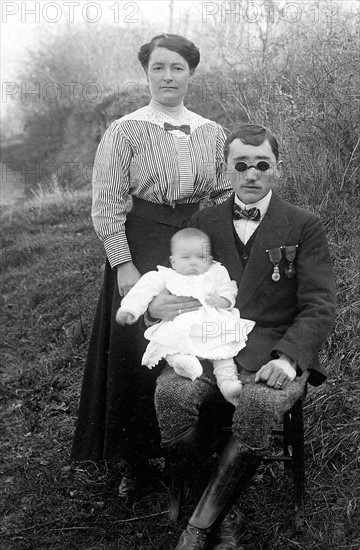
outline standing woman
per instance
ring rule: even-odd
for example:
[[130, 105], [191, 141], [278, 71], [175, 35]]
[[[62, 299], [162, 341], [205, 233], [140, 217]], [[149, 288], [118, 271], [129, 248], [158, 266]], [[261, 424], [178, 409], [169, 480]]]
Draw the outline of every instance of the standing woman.
[[[224, 132], [218, 124], [187, 110], [182, 103], [191, 78], [200, 60], [199, 49], [186, 38], [173, 34], [161, 34], [140, 48], [138, 58], [146, 73], [151, 95], [150, 104], [113, 122], [105, 133], [99, 145], [94, 165], [92, 217], [96, 233], [103, 242], [107, 258], [103, 285], [96, 312], [84, 374], [78, 420], [71, 453], [73, 460], [125, 459], [130, 467], [120, 486], [120, 494], [126, 496], [132, 480], [143, 473], [149, 457], [160, 456], [159, 437], [153, 401], [156, 378], [160, 372], [161, 364], [151, 371], [140, 364], [146, 345], [141, 321], [131, 326], [119, 327], [114, 318], [122, 298], [144, 273], [168, 262], [170, 237], [180, 229], [199, 208], [200, 201], [206, 198], [215, 203], [220, 203], [230, 195], [230, 186], [222, 171]], [[180, 299], [179, 308], [184, 312], [197, 308], [197, 301]], [[133, 202], [130, 212], [126, 213], [126, 205], [130, 194]]]

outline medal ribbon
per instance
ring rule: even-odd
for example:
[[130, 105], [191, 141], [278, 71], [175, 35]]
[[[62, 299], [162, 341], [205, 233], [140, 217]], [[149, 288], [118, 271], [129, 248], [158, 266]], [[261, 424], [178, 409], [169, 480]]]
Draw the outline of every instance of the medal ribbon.
[[282, 256], [281, 247], [271, 249], [267, 250], [269, 257], [271, 263], [273, 264], [274, 268], [272, 276], [272, 281], [277, 282], [280, 280], [279, 265]]
[[281, 248], [279, 247], [277, 248], [267, 250], [269, 257], [270, 261], [274, 266], [276, 265], [278, 266], [281, 260]]
[[285, 256], [288, 262], [291, 263], [293, 262], [296, 256], [296, 250], [298, 246], [299, 245], [296, 245], [292, 246], [287, 246], [283, 247], [285, 251]]
[[296, 273], [296, 270], [293, 263], [296, 256], [296, 250], [298, 246], [299, 245], [293, 245], [291, 246], [284, 246], [285, 255], [286, 259], [288, 262], [288, 266], [285, 270], [285, 276], [290, 279], [294, 278]]

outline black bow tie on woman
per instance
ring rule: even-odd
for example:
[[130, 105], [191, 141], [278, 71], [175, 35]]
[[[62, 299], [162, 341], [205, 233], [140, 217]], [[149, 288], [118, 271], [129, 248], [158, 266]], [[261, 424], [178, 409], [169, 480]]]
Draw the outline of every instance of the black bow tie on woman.
[[260, 221], [261, 217], [261, 215], [260, 210], [256, 207], [251, 208], [247, 210], [243, 209], [238, 205], [234, 202], [233, 211], [233, 218], [236, 220], [241, 219], [245, 219], [253, 221]]
[[186, 134], [190, 134], [191, 129], [189, 125], [183, 124], [185, 125], [175, 126], [169, 123], [165, 122], [164, 124], [164, 128], [166, 131], [179, 130], [185, 133]]

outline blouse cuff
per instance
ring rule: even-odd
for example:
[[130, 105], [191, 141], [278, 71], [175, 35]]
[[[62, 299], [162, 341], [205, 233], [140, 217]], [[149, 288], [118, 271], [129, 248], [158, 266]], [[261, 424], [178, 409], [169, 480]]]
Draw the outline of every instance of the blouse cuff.
[[211, 198], [210, 201], [212, 205], [217, 205], [221, 204], [230, 197], [233, 193], [233, 189], [224, 189], [219, 192], [219, 194], [214, 197]]
[[112, 235], [106, 239], [105, 238], [104, 245], [106, 254], [110, 264], [111, 268], [113, 268], [118, 265], [132, 260], [132, 259], [125, 232], [114, 235]]

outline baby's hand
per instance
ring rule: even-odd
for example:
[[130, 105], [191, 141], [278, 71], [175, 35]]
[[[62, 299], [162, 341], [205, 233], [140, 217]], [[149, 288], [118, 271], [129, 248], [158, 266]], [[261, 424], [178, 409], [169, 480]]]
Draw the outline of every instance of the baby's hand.
[[121, 325], [130, 324], [128, 325], [133, 324], [136, 322], [136, 318], [130, 313], [119, 309], [116, 314], [116, 322]]
[[228, 309], [229, 308], [231, 304], [229, 300], [221, 296], [220, 297], [217, 293], [213, 293], [208, 295], [207, 295], [205, 299], [206, 304], [212, 307], [224, 309]]

